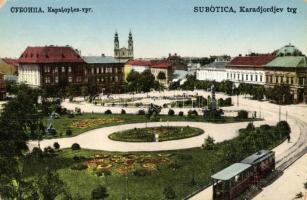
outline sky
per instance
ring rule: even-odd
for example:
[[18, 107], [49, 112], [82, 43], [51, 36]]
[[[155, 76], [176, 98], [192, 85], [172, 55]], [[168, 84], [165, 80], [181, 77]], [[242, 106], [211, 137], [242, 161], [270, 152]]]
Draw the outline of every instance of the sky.
[[[176, 53], [182, 56], [191, 56], [195, 57], [225, 54], [235, 56], [251, 52], [266, 53], [271, 52], [289, 43], [293, 44], [307, 55], [307, 0], [193, 0], [6, 0], [5, 4], [0, 9], [0, 57], [19, 57], [27, 46], [64, 45], [69, 45], [81, 50], [82, 55], [99, 55], [104, 54], [113, 56], [114, 40], [114, 32], [118, 30], [120, 45], [127, 47], [128, 33], [132, 31], [134, 42], [134, 53], [136, 58], [159, 57], [166, 56], [170, 53]], [[296, 14], [285, 12], [278, 14], [239, 13], [239, 6], [252, 7], [262, 6], [266, 7], [275, 6], [284, 8], [293, 7], [298, 9]], [[236, 9], [237, 13], [193, 13], [194, 6], [212, 6], [231, 6]], [[89, 13], [59, 14], [47, 13], [47, 6], [56, 8], [65, 7], [92, 8], [93, 12]], [[11, 7], [42, 7], [46, 13], [11, 13]]]

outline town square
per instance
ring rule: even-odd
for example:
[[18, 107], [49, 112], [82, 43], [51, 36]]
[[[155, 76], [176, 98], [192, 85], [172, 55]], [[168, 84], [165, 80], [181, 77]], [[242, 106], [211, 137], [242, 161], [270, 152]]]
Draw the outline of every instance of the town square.
[[[0, 199], [7, 200], [177, 200], [238, 200], [242, 199], [269, 200], [307, 199], [307, 49], [304, 28], [290, 29], [299, 25], [303, 27], [307, 11], [307, 4], [303, 2], [287, 2], [296, 11], [287, 13], [277, 12], [274, 16], [264, 13], [259, 17], [232, 13], [210, 14], [193, 15], [192, 3], [188, 3], [192, 16], [187, 15], [183, 1], [177, 5], [173, 4], [176, 0], [170, 2], [152, 1], [147, 4], [139, 0], [135, 1], [125, 0], [125, 3], [93, 0], [89, 5], [80, 0], [62, 3], [45, 0], [39, 3], [31, 0], [26, 7], [40, 7], [43, 11], [30, 13], [11, 12], [11, 8], [26, 6], [17, 1], [3, 1], [0, 11], [0, 112]], [[87, 8], [89, 12], [60, 12], [56, 15], [44, 12], [44, 7], [58, 7], [64, 9], [81, 10]], [[204, 20], [206, 15], [215, 20], [222, 19], [220, 25]], [[257, 27], [266, 28], [277, 25], [275, 29], [259, 31]], [[170, 25], [178, 18], [185, 27], [178, 24]], [[271, 1], [276, 8], [282, 8], [282, 4]], [[240, 21], [242, 25], [231, 25], [234, 19]], [[248, 6], [237, 2], [231, 7]], [[140, 10], [132, 14], [125, 8]], [[22, 27], [18, 33], [11, 34], [17, 27]], [[262, 6], [253, 3], [250, 7]], [[28, 28], [23, 24], [30, 21]], [[177, 9], [166, 10], [172, 6]], [[123, 17], [117, 13], [128, 14]], [[10, 14], [12, 22], [7, 18]]]

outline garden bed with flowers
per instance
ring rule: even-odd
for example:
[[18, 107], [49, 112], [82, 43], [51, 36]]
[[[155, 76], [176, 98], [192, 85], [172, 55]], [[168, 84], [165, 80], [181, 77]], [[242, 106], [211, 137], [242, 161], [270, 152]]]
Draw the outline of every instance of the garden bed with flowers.
[[182, 139], [197, 136], [203, 134], [203, 130], [201, 129], [187, 126], [185, 127], [178, 127], [166, 126], [168, 127], [160, 126], [162, 127], [142, 128], [137, 128], [125, 131], [120, 132], [116, 132], [110, 135], [109, 136], [110, 139], [118, 141], [133, 142], [160, 142], [165, 141]]

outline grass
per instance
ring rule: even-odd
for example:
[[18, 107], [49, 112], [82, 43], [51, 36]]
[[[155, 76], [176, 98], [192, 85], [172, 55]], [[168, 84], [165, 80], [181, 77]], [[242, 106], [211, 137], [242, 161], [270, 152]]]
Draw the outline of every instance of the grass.
[[[240, 135], [232, 140], [226, 141], [215, 145], [213, 150], [207, 150], [199, 148], [172, 151], [156, 152], [137, 152], [132, 155], [139, 157], [146, 156], [155, 157], [161, 154], [168, 154], [168, 162], [158, 165], [156, 170], [142, 176], [136, 176], [132, 169], [128, 174], [128, 187], [130, 199], [139, 200], [159, 200], [164, 199], [163, 192], [164, 188], [171, 185], [176, 193], [176, 199], [181, 199], [196, 190], [210, 183], [210, 179], [211, 175], [235, 162], [237, 162], [249, 155], [261, 149], [271, 149], [286, 138], [281, 136], [275, 127], [265, 127], [251, 130], [240, 131]], [[95, 174], [93, 169], [88, 169], [80, 171], [71, 170], [70, 167], [76, 164], [86, 163], [88, 160], [92, 160], [98, 154], [103, 154], [111, 156], [128, 156], [124, 153], [97, 151], [83, 149], [75, 151], [68, 149], [58, 151], [56, 157], [45, 157], [36, 161], [29, 158], [25, 160], [24, 171], [25, 176], [30, 177], [44, 173], [46, 167], [56, 170], [67, 186], [74, 199], [78, 197], [85, 199], [91, 199], [91, 191], [98, 186], [102, 185], [106, 186], [110, 196], [106, 199], [112, 199], [116, 200], [121, 199], [126, 192], [126, 176], [116, 173], [115, 167], [111, 169], [111, 176], [99, 177]], [[76, 157], [84, 157], [83, 160], [73, 158]], [[193, 185], [192, 179], [196, 180]]]
[[[70, 136], [75, 136], [90, 130], [111, 126], [134, 123], [151, 122], [151, 121], [147, 119], [144, 115], [122, 114], [100, 114], [84, 113], [80, 115], [74, 115], [74, 117], [70, 118], [66, 115], [61, 116], [59, 119], [53, 119], [53, 126], [56, 131], [56, 135], [52, 136], [47, 136], [49, 137], [58, 138], [63, 137], [67, 137], [66, 132], [67, 128], [72, 130], [72, 135]], [[164, 115], [160, 115], [158, 119], [153, 121], [161, 121], [165, 122], [170, 121], [182, 121], [205, 122], [209, 122], [206, 120], [201, 116], [190, 116], [192, 117], [184, 116], [180, 116], [176, 115], [172, 116]], [[238, 119], [234, 117], [222, 117], [221, 120], [214, 121], [213, 123], [230, 123], [246, 121], [250, 121], [250, 119], [242, 120]], [[45, 118], [45, 122], [47, 125], [48, 118]]]
[[139, 129], [137, 128], [130, 130], [120, 132], [116, 132], [110, 135], [109, 136], [110, 139], [119, 141], [134, 142], [153, 142], [157, 139], [155, 139], [155, 135], [158, 134], [159, 136], [158, 140], [160, 141], [164, 141], [182, 139], [197, 136], [203, 133], [203, 130], [199, 129], [200, 128], [188, 127], [156, 127], [152, 128], [143, 128]]

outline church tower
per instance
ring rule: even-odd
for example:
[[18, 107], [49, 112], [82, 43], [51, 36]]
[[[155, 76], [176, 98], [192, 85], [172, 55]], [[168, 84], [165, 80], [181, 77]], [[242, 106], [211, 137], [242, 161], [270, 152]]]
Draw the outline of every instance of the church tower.
[[131, 31], [129, 32], [128, 43], [128, 56], [132, 58], [134, 57], [133, 52], [133, 39]]
[[119, 57], [120, 56], [119, 53], [119, 40], [117, 31], [115, 32], [114, 41], [114, 57]]

